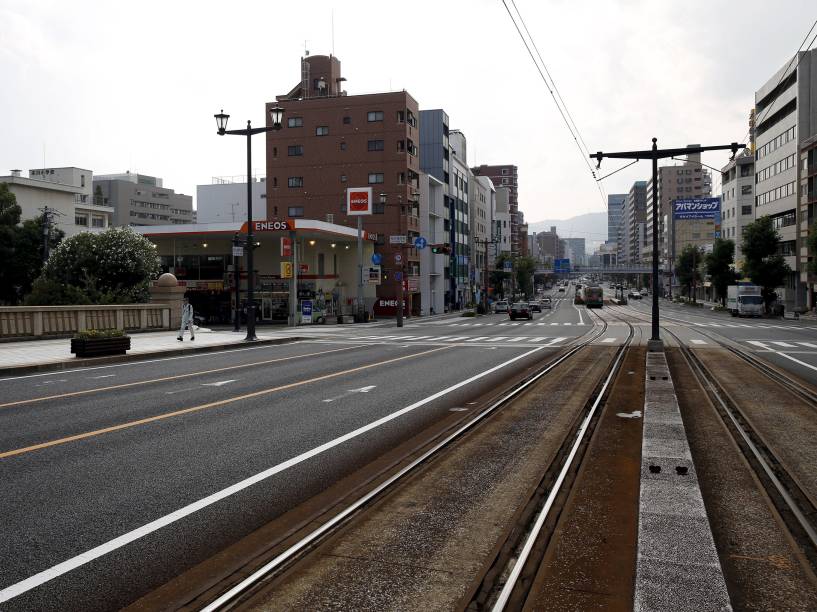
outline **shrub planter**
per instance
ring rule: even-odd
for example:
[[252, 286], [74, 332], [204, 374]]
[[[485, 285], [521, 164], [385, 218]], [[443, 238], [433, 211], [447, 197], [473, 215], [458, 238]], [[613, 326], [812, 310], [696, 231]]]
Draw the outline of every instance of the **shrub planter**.
[[117, 337], [75, 338], [71, 338], [71, 352], [78, 357], [93, 357], [109, 355], [124, 355], [131, 346], [131, 338], [128, 336], [119, 336]]

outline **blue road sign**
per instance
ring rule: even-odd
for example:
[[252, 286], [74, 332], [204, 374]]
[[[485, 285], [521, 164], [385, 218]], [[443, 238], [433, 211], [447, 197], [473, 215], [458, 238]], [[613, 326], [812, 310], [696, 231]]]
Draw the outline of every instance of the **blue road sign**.
[[508, 271], [512, 271], [513, 267], [513, 263], [510, 261], [505, 261], [503, 266], [504, 270]]
[[414, 243], [415, 249], [416, 247], [419, 251], [420, 250], [424, 249], [427, 245], [427, 241], [424, 237], [420, 236], [415, 238]]
[[378, 253], [373, 253], [372, 257], [371, 255], [371, 260], [373, 265], [380, 265], [382, 261], [382, 255]]
[[403, 278], [403, 273], [399, 271], [395, 272], [395, 280], [399, 282], [401, 282]]
[[554, 271], [557, 273], [570, 273], [570, 259], [554, 259]]

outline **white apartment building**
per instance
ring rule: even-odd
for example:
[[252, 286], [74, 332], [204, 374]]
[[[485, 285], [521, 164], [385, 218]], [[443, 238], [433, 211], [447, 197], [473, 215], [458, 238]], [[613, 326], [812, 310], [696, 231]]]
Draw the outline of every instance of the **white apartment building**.
[[29, 170], [29, 178], [21, 177], [21, 170], [12, 170], [9, 176], [0, 177], [0, 181], [8, 184], [9, 188], [15, 195], [22, 212], [21, 219], [26, 220], [42, 216], [45, 207], [53, 211], [53, 227], [62, 230], [68, 237], [84, 231], [101, 231], [113, 224], [113, 208], [104, 204], [92, 195], [93, 174], [90, 170], [74, 167], [62, 167], [60, 168], [45, 168]]
[[[433, 176], [424, 172], [419, 172], [419, 208], [420, 234], [427, 239], [429, 245], [436, 244], [448, 244], [449, 237], [444, 227], [444, 220], [448, 217], [445, 205], [445, 184]], [[419, 251], [420, 259], [420, 270], [421, 314], [426, 315], [443, 313], [445, 306], [445, 296], [447, 288], [444, 271], [448, 264], [448, 256], [443, 254], [433, 254], [430, 247]]]
[[[239, 222], [247, 221], [247, 184], [245, 175], [238, 177], [214, 177], [211, 184], [197, 185], [196, 210], [198, 223]], [[252, 200], [253, 218], [262, 219], [267, 217], [267, 189], [265, 177], [260, 178], [252, 177]], [[282, 211], [281, 217], [286, 217], [286, 211]], [[273, 217], [277, 216], [273, 208]]]
[[494, 229], [494, 236], [497, 242], [488, 254], [489, 258], [489, 269], [495, 269], [497, 255], [504, 253], [510, 255], [512, 250], [511, 234], [512, 228], [511, 223], [510, 200], [511, 191], [509, 187], [499, 186], [496, 190], [495, 206], [493, 215]]
[[755, 179], [754, 166], [754, 156], [750, 150], [746, 150], [722, 168], [721, 197], [722, 204], [721, 219], [721, 237], [735, 242], [735, 270], [741, 270], [743, 262], [741, 244], [745, 226], [754, 221], [755, 217], [754, 194]]
[[490, 246], [485, 243], [491, 239], [492, 231], [492, 212], [496, 195], [496, 190], [490, 178], [472, 175], [469, 183], [470, 229], [470, 250], [473, 269], [472, 274], [475, 286], [475, 302], [480, 303], [483, 289], [485, 285], [485, 268], [488, 261], [487, 254]]

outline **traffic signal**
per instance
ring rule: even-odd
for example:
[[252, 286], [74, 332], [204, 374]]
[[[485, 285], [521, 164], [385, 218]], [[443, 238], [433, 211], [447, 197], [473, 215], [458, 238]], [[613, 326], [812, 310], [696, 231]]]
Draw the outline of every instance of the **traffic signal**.
[[451, 251], [449, 244], [435, 244], [431, 246], [431, 252], [434, 254], [441, 254], [450, 255]]

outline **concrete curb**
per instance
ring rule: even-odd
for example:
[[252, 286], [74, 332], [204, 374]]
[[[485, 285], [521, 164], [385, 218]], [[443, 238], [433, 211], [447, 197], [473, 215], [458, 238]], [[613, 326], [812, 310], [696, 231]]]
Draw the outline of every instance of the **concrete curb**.
[[69, 361], [53, 362], [16, 366], [4, 367], [0, 368], [0, 377], [13, 376], [34, 373], [65, 370], [102, 365], [151, 359], [158, 357], [170, 357], [188, 354], [204, 353], [245, 348], [246, 346], [275, 345], [286, 344], [310, 339], [311, 338], [292, 336], [294, 337], [264, 339], [249, 343], [244, 342], [173, 349], [145, 353], [117, 355], [93, 358], [76, 359]]

